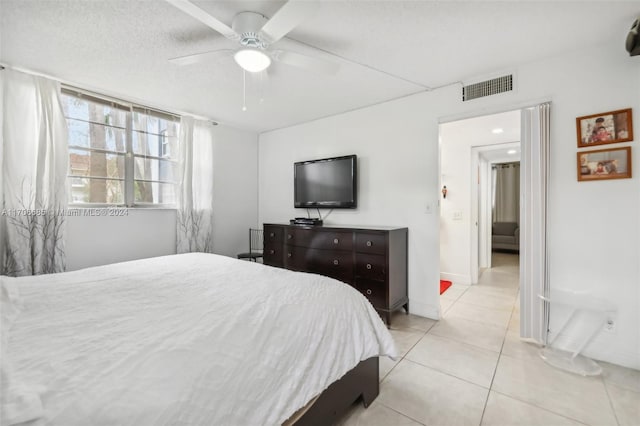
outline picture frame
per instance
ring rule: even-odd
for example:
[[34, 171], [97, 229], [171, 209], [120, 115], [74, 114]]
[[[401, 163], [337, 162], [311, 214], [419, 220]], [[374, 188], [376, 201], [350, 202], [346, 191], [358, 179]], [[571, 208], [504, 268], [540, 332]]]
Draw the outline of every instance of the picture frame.
[[632, 108], [606, 112], [576, 118], [577, 138], [578, 147], [581, 148], [607, 144], [625, 142], [634, 140], [633, 139]]
[[578, 181], [587, 181], [632, 178], [632, 164], [631, 147], [623, 147], [621, 148], [615, 148], [598, 150], [582, 151], [577, 152], [577, 171]]

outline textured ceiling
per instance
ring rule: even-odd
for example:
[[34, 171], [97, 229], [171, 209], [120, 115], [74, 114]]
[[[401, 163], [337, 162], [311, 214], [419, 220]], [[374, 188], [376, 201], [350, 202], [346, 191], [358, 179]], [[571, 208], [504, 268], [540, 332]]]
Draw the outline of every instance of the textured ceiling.
[[[506, 112], [476, 117], [441, 124], [441, 133], [442, 150], [447, 149], [446, 145], [452, 141], [471, 141], [472, 146], [478, 149], [480, 155], [490, 162], [520, 161], [521, 115], [520, 109]], [[507, 154], [511, 150], [515, 150], [516, 154]], [[501, 133], [494, 133], [496, 129], [501, 129]]]
[[[483, 1], [320, 1], [316, 13], [289, 34], [290, 38], [324, 50], [318, 56], [338, 55], [341, 68], [337, 75], [330, 76], [304, 71], [279, 63], [269, 68], [268, 78], [247, 75], [247, 111], [242, 111], [243, 74], [230, 56], [222, 56], [203, 63], [180, 67], [166, 61], [174, 57], [236, 46], [215, 32], [162, 0], [0, 0], [0, 63], [43, 73], [77, 85], [162, 108], [204, 116], [236, 127], [259, 131], [284, 127], [357, 108], [458, 81], [465, 81], [512, 68], [519, 64], [583, 47], [586, 54], [591, 46], [618, 39], [622, 50], [627, 30], [640, 11], [638, 2], [558, 1], [552, 2], [530, 1], [497, 2]], [[195, 1], [196, 4], [229, 26], [236, 12], [251, 10], [273, 17], [284, 1]], [[314, 55], [310, 47], [284, 39], [274, 46]]]

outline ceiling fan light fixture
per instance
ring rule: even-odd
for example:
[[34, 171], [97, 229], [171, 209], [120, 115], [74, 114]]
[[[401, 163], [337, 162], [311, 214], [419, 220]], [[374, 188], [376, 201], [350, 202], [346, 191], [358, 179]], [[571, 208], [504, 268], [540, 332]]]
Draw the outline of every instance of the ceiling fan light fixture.
[[260, 50], [250, 48], [246, 48], [238, 51], [234, 54], [234, 58], [238, 65], [247, 71], [253, 73], [260, 72], [268, 68], [271, 64], [271, 60], [269, 56]]

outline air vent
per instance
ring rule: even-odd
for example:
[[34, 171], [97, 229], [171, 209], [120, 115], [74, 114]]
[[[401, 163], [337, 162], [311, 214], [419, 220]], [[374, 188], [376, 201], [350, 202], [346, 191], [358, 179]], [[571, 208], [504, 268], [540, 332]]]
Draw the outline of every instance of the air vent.
[[474, 99], [493, 95], [513, 90], [513, 75], [504, 76], [481, 82], [463, 86], [462, 91], [462, 101], [468, 101]]

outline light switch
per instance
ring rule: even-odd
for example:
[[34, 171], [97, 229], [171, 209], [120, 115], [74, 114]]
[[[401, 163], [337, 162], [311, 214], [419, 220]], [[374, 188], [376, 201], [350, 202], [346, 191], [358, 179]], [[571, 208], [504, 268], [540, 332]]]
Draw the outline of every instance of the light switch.
[[453, 220], [462, 220], [462, 211], [454, 211], [453, 214]]

